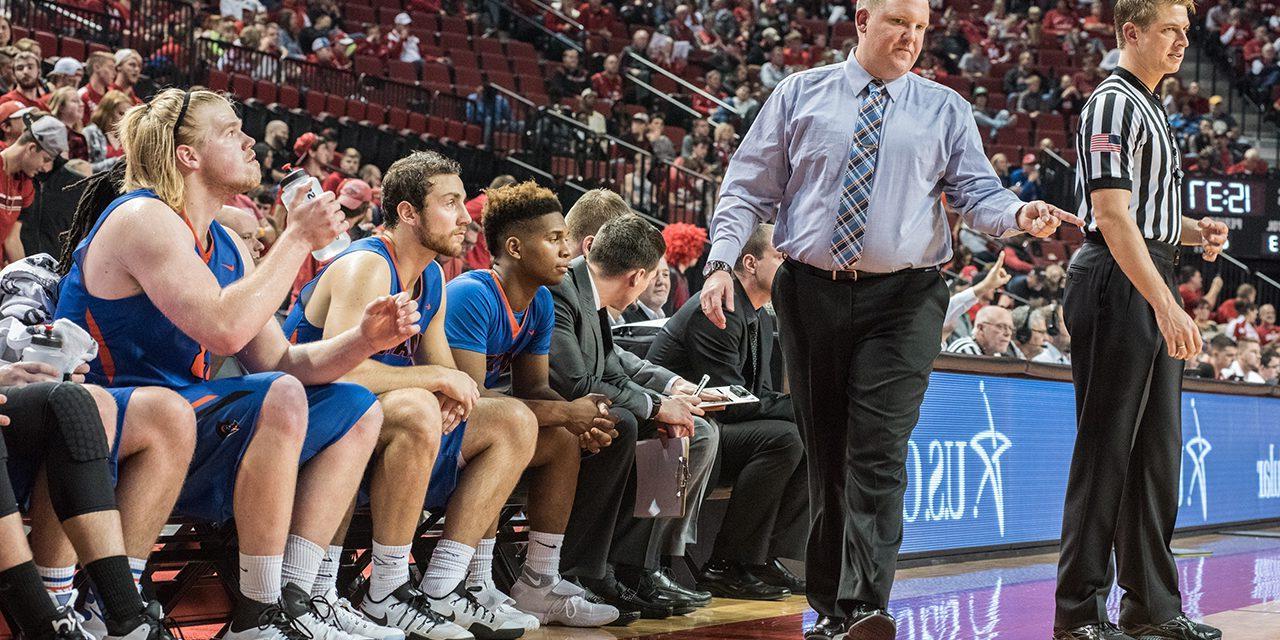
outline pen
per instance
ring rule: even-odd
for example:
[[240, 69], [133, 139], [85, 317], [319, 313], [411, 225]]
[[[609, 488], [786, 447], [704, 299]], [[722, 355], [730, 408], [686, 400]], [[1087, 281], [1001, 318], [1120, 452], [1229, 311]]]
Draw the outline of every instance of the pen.
[[696, 397], [700, 396], [704, 388], [710, 379], [708, 374], [704, 374], [694, 394], [692, 394]]

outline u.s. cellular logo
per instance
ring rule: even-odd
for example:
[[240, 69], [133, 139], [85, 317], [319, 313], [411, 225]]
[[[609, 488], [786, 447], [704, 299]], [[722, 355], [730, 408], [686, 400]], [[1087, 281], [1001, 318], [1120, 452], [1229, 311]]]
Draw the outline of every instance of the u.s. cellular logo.
[[1269, 499], [1280, 498], [1280, 461], [1276, 457], [1275, 444], [1270, 444], [1268, 450], [1268, 458], [1257, 461], [1256, 465], [1259, 487], [1257, 496], [1261, 499]]

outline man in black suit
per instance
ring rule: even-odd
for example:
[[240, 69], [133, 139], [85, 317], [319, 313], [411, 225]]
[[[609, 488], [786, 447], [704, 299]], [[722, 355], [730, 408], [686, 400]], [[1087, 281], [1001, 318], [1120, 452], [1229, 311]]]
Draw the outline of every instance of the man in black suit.
[[[669, 371], [613, 347], [607, 308], [627, 308], [648, 286], [666, 246], [659, 231], [638, 215], [625, 214], [606, 222], [590, 240], [588, 257], [576, 259], [560, 285], [551, 288], [556, 318], [550, 353], [550, 380], [552, 388], [568, 400], [600, 392], [612, 402], [611, 413], [620, 420], [616, 426], [619, 435], [610, 447], [582, 461], [574, 507], [566, 533], [561, 569], [621, 611], [638, 611], [647, 619], [687, 613], [710, 602], [710, 594], [686, 589], [675, 583], [658, 565], [659, 543], [684, 526], [684, 518], [640, 519], [633, 517], [635, 440], [656, 437], [661, 431], [668, 437], [690, 437], [690, 479], [686, 512], [693, 513], [709, 482], [718, 444], [718, 432], [699, 417], [702, 413], [683, 392], [697, 388]], [[569, 218], [583, 213], [576, 205]]]
[[726, 313], [727, 328], [719, 331], [705, 316], [697, 298], [692, 298], [662, 327], [648, 353], [650, 360], [688, 378], [700, 371], [710, 376], [710, 386], [738, 385], [751, 391], [761, 402], [727, 408], [716, 416], [721, 427], [721, 474], [733, 481], [734, 492], [709, 561], [698, 580], [698, 586], [719, 597], [772, 600], [804, 592], [804, 582], [789, 571], [778, 558], [803, 559], [808, 520], [808, 497], [803, 445], [795, 419], [790, 395], [772, 390], [770, 368], [774, 336], [774, 320], [762, 307], [770, 301], [773, 279], [784, 257], [770, 242], [774, 225], [762, 224], [751, 234], [734, 268], [735, 310]]
[[671, 275], [665, 258], [660, 261], [656, 274], [652, 283], [641, 295], [637, 301], [622, 312], [622, 319], [627, 323], [632, 323], [663, 319], [668, 317], [664, 309], [671, 291]]

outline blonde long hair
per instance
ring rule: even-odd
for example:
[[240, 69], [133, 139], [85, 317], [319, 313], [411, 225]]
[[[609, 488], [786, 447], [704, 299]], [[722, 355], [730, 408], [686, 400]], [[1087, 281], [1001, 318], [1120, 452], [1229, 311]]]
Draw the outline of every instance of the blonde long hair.
[[150, 189], [163, 201], [176, 211], [182, 211], [185, 205], [185, 187], [182, 175], [178, 168], [175, 155], [178, 145], [197, 145], [203, 140], [206, 130], [197, 114], [210, 105], [229, 104], [226, 98], [214, 92], [202, 90], [191, 91], [186, 112], [175, 136], [175, 126], [187, 92], [180, 89], [168, 89], [154, 97], [149, 103], [131, 108], [117, 124], [117, 131], [127, 162], [124, 178], [123, 190]]

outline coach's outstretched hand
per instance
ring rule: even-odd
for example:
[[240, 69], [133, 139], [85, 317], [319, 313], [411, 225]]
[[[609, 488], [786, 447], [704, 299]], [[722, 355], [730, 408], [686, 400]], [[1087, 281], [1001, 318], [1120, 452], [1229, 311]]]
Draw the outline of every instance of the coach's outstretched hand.
[[1083, 228], [1083, 221], [1075, 215], [1043, 201], [1032, 201], [1023, 206], [1019, 211], [1017, 218], [1019, 228], [1037, 238], [1044, 238], [1053, 234], [1063, 221]]
[[382, 296], [372, 301], [366, 306], [360, 326], [361, 336], [367, 341], [372, 352], [376, 353], [397, 346], [418, 332], [417, 324], [420, 318], [416, 302], [406, 291], [392, 296]]

